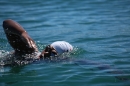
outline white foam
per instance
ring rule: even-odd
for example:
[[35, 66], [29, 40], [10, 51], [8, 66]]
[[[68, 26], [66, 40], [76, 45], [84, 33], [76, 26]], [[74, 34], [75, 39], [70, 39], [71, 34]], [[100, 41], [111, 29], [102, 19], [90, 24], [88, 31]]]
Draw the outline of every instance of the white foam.
[[0, 50], [0, 58], [2, 58], [8, 54], [9, 54], [9, 52], [4, 50]]

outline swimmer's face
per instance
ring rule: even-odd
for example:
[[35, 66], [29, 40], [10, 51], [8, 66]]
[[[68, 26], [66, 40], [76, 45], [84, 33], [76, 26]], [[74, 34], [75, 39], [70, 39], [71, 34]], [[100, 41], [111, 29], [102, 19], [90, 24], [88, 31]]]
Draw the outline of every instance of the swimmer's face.
[[45, 52], [44, 57], [50, 57], [53, 53], [53, 55], [57, 55], [57, 53], [55, 49], [49, 45], [45, 48], [45, 50], [46, 54]]

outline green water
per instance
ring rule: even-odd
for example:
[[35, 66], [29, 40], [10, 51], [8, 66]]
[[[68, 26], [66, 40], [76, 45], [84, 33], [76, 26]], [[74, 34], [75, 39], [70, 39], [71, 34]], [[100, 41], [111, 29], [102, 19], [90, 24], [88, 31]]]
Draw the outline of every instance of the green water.
[[58, 40], [62, 40], [67, 41], [74, 46], [75, 50], [70, 57], [70, 60], [59, 62], [46, 62], [42, 61], [22, 66], [12, 67], [8, 66], [4, 67], [5, 66], [0, 66], [0, 86], [52, 86], [50, 85], [57, 86], [130, 86], [130, 46], [130, 8], [130, 0], [36, 0], [38, 1], [30, 0], [26, 1], [26, 0], [19, 1], [15, 0], [1, 0], [0, 3], [0, 46], [0, 54], [2, 57], [2, 52], [8, 52], [12, 49], [8, 43], [6, 38], [3, 32], [2, 24], [3, 20], [8, 19], [12, 19], [18, 22], [25, 28], [28, 33], [36, 42], [38, 46], [39, 50], [41, 50], [47, 45], [53, 42]]

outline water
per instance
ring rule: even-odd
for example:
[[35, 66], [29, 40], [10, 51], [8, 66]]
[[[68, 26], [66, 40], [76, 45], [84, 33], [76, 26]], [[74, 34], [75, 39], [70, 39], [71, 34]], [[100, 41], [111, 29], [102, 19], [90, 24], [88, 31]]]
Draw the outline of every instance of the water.
[[[1, 24], [0, 29], [0, 55], [2, 56], [4, 52], [8, 53], [12, 49], [8, 43], [3, 31], [2, 25], [2, 21], [6, 19], [12, 19], [18, 22], [25, 28], [28, 33], [37, 43], [39, 50], [43, 50], [44, 46], [58, 40], [62, 40], [67, 41], [75, 47], [75, 51], [70, 58], [73, 60], [67, 61], [54, 63], [38, 62], [22, 66], [14, 67], [8, 67], [0, 66], [0, 86], [46, 86], [50, 85], [59, 86], [130, 86], [130, 80], [120, 80], [124, 77], [130, 79], [130, 57], [130, 24], [130, 0], [36, 0], [38, 1], [30, 0], [24, 0], [20, 1], [14, 0], [0, 0], [0, 23]], [[100, 68], [103, 64], [111, 66], [107, 69]], [[99, 63], [97, 64], [90, 64], [86, 61], [90, 62]], [[114, 70], [119, 70], [115, 73], [109, 73]], [[118, 77], [121, 76], [121, 79]]]

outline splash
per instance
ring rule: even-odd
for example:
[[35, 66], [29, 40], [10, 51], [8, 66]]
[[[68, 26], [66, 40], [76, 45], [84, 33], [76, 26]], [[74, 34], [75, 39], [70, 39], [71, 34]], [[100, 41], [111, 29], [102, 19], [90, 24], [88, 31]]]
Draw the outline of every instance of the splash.
[[[40, 52], [34, 52], [36, 53], [30, 54], [26, 54], [21, 56], [19, 55], [20, 56], [15, 56], [14, 53], [15, 52], [11, 50], [14, 50], [8, 45], [7, 47], [7, 43], [8, 43], [6, 39], [0, 38], [0, 40], [4, 40], [0, 42], [0, 45], [4, 47], [2, 48], [0, 48], [0, 65], [10, 65], [14, 64], [12, 65], [16, 64], [19, 65], [23, 65], [31, 63], [38, 60], [37, 59], [38, 55], [40, 55], [40, 53], [43, 49], [44, 50], [47, 45], [43, 44], [38, 41], [36, 41], [36, 46], [37, 44], [38, 49]], [[77, 47], [74, 47], [73, 51], [69, 53], [64, 53], [60, 55], [56, 56], [52, 56], [46, 59], [44, 59], [45, 61], [50, 62], [60, 62], [65, 61], [69, 59], [75, 58], [76, 55], [78, 58], [78, 54], [79, 55], [83, 52], [84, 52], [83, 50]], [[27, 58], [25, 59], [23, 61], [23, 58]]]
[[[23, 54], [22, 56], [20, 55], [16, 56], [14, 55], [14, 51], [9, 52], [11, 51], [0, 50], [0, 65], [14, 65], [12, 66], [20, 65], [24, 65], [34, 62], [39, 61], [38, 56], [39, 54], [40, 56], [40, 52], [36, 52], [31, 54]], [[74, 50], [72, 52], [68, 53], [64, 53], [60, 55], [56, 56], [53, 56], [43, 59], [40, 60], [44, 60], [44, 62], [61, 62], [71, 60], [75, 54], [79, 52], [78, 49], [79, 48], [74, 48]], [[46, 45], [41, 44], [37, 44], [39, 49], [39, 50], [43, 50], [44, 49]]]
[[7, 59], [6, 56], [7, 54], [8, 56], [9, 52], [4, 50], [0, 50], [0, 65], [5, 65], [4, 60]]

